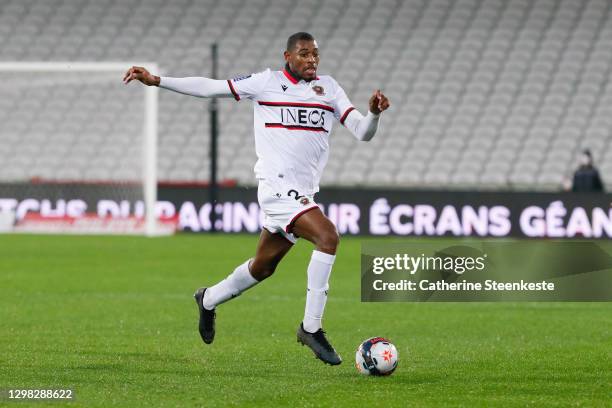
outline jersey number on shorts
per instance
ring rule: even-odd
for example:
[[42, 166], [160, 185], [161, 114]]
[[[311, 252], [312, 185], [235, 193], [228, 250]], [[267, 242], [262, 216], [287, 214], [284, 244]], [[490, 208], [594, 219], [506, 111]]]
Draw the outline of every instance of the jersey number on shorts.
[[299, 195], [299, 192], [293, 189], [292, 189], [288, 191], [287, 195], [291, 197], [293, 194], [295, 201], [299, 200], [304, 197], [303, 195]]

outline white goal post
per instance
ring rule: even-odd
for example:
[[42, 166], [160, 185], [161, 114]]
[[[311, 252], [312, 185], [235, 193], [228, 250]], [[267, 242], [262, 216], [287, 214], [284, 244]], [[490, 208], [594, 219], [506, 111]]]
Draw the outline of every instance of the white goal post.
[[[130, 84], [130, 86], [142, 86], [144, 93], [144, 99], [142, 151], [142, 179], [145, 223], [144, 230], [145, 235], [150, 236], [158, 235], [155, 208], [157, 197], [157, 150], [158, 128], [158, 88], [154, 86], [143, 86], [139, 84]], [[89, 73], [100, 74], [104, 73], [117, 74], [117, 80], [121, 81], [123, 75], [130, 67], [135, 65], [145, 67], [153, 73], [159, 74], [159, 68], [157, 63], [149, 62], [0, 62], [0, 75], [34, 73], [38, 75], [46, 73], [52, 73], [56, 75], [73, 73], [83, 75]]]

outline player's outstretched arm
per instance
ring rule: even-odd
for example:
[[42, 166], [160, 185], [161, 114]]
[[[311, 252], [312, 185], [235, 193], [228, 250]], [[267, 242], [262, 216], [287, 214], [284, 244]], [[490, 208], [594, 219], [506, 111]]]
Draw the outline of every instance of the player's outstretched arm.
[[359, 141], [367, 141], [371, 140], [377, 131], [380, 115], [382, 112], [389, 108], [390, 104], [388, 99], [380, 90], [376, 90], [368, 102], [369, 108], [368, 113], [364, 116], [356, 110], [351, 111], [345, 121], [344, 124]]
[[227, 81], [223, 80], [217, 80], [201, 77], [190, 77], [182, 78], [162, 77], [153, 75], [143, 67], [132, 66], [125, 74], [123, 80], [126, 85], [134, 80], [138, 80], [145, 85], [150, 86], [158, 86], [162, 88], [187, 95], [205, 98], [208, 97], [233, 97]]

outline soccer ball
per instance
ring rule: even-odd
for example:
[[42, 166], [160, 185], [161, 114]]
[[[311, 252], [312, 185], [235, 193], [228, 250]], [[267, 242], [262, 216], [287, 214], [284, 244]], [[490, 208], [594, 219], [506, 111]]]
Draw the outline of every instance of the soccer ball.
[[356, 352], [356, 368], [360, 373], [365, 375], [386, 376], [392, 374], [396, 369], [398, 362], [398, 353], [396, 347], [388, 340], [382, 337], [374, 337], [364, 341], [358, 348]]

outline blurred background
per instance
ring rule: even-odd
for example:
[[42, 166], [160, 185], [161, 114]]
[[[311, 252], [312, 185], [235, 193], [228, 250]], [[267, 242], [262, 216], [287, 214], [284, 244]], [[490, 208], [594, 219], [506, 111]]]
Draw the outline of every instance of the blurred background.
[[[148, 61], [159, 64], [161, 73], [170, 76], [211, 76], [211, 43], [219, 44], [219, 78], [228, 78], [269, 68], [283, 69], [282, 53], [288, 36], [297, 31], [309, 31], [317, 38], [321, 53], [320, 73], [333, 75], [343, 86], [356, 107], [364, 113], [371, 92], [379, 87], [390, 97], [393, 107], [384, 114], [379, 134], [371, 143], [359, 143], [340, 125], [331, 138], [331, 156], [322, 181], [322, 187], [418, 189], [445, 191], [501, 191], [558, 192], [571, 189], [574, 172], [586, 157], [597, 166], [605, 187], [612, 188], [612, 84], [611, 80], [612, 8], [609, 0], [307, 0], [298, 2], [279, 0], [45, 0], [0, 0], [0, 62], [42, 62], [46, 61], [119, 62]], [[4, 164], [0, 176], [2, 182], [57, 181], [116, 182], [141, 179], [142, 86], [135, 84], [123, 88], [120, 73], [88, 74], [2, 73], [0, 108], [0, 160]], [[162, 90], [159, 94], [158, 180], [162, 182], [204, 185], [210, 180], [210, 126], [208, 102]], [[219, 101], [219, 181], [246, 187], [257, 185], [252, 170], [255, 160], [250, 102]]]

